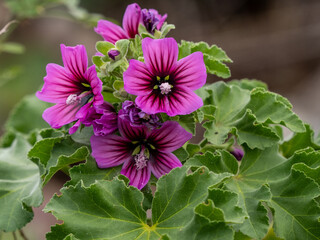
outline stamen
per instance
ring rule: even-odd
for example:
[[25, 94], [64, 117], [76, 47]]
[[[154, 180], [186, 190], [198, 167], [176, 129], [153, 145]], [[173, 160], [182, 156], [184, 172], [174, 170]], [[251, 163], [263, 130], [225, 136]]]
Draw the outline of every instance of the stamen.
[[140, 170], [147, 166], [147, 162], [149, 159], [145, 156], [144, 151], [141, 151], [140, 153], [134, 156], [135, 163], [135, 167], [136, 165], [137, 170]]
[[74, 104], [79, 102], [79, 99], [77, 95], [75, 94], [70, 94], [66, 100], [66, 104], [69, 105]]
[[159, 85], [161, 92], [161, 94], [169, 94], [167, 93], [171, 92], [171, 90], [172, 86], [167, 82], [162, 83], [160, 86]]

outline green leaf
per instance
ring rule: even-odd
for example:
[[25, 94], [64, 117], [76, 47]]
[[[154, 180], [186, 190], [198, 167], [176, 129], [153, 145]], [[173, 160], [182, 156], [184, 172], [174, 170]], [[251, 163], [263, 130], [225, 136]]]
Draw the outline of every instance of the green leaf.
[[127, 39], [121, 39], [117, 41], [115, 45], [116, 47], [120, 52], [122, 57], [125, 57], [127, 54], [129, 46], [130, 41]]
[[103, 54], [103, 55], [108, 56], [109, 49], [110, 50], [112, 49], [116, 47], [111, 43], [106, 41], [99, 41], [96, 43], [96, 47], [97, 51], [98, 51]]
[[235, 123], [235, 128], [233, 128], [233, 133], [237, 136], [239, 144], [245, 143], [251, 148], [256, 148], [263, 149], [271, 146], [278, 142], [281, 138], [270, 128], [266, 127], [262, 124], [258, 124], [254, 115], [248, 109], [246, 113], [238, 122]]
[[212, 185], [219, 183], [221, 180], [218, 176], [208, 172], [208, 170], [204, 167], [200, 168], [191, 174], [187, 175], [188, 168], [184, 167], [174, 169], [166, 176], [160, 178], [157, 184], [157, 188], [152, 205], [152, 217], [153, 227], [155, 227], [155, 231], [161, 234], [166, 234], [176, 240], [182, 228], [189, 222], [193, 215], [193, 209], [207, 197], [207, 188]]
[[206, 152], [205, 154], [201, 155], [196, 155], [188, 160], [185, 165], [188, 166], [205, 166], [211, 171], [215, 173], [226, 173], [224, 172], [230, 173], [234, 175], [238, 172], [238, 163], [234, 156], [224, 150], [216, 151], [216, 155], [210, 152]]
[[219, 77], [224, 78], [229, 78], [231, 75], [230, 69], [224, 64], [219, 61], [204, 57], [205, 62], [207, 70], [208, 73], [213, 74]]
[[181, 126], [186, 130], [194, 135], [195, 135], [196, 131], [196, 125], [194, 115], [192, 112], [191, 114], [185, 115], [180, 115], [178, 121]]
[[118, 91], [124, 88], [124, 82], [119, 80], [115, 80], [117, 81], [114, 81], [113, 86], [114, 89]]
[[84, 127], [84, 128], [79, 127], [78, 129], [75, 133], [71, 135], [72, 140], [78, 143], [90, 146], [91, 145], [90, 140], [91, 136], [93, 136], [94, 135], [93, 128], [92, 126], [88, 127]]
[[31, 158], [35, 158], [39, 159], [40, 163], [45, 166], [46, 166], [51, 156], [51, 152], [55, 144], [61, 142], [64, 138], [65, 137], [63, 133], [63, 132], [57, 130], [51, 129], [45, 129], [39, 132], [39, 134], [42, 139], [35, 143], [34, 145], [28, 153], [28, 157]]
[[296, 170], [292, 169], [290, 175], [279, 182], [270, 184], [271, 191], [273, 195], [270, 205], [274, 210], [274, 226], [276, 234], [280, 237], [287, 239], [320, 239], [320, 224], [319, 220], [320, 212], [320, 207], [314, 199], [320, 195], [319, 186], [312, 180], [306, 177], [304, 173]]
[[235, 192], [219, 189], [211, 189], [209, 191], [208, 200], [209, 204], [201, 203], [203, 204], [198, 205], [195, 211], [198, 214], [205, 217], [211, 221], [217, 221], [231, 223], [240, 223], [244, 222], [246, 215], [243, 211], [243, 209], [238, 206], [238, 196]]
[[[147, 235], [150, 228], [146, 223], [146, 214], [142, 207], [143, 195], [139, 190], [133, 187], [126, 187], [123, 181], [116, 179], [112, 181], [98, 181], [87, 188], [79, 184], [61, 189], [62, 196], [54, 196], [45, 208], [45, 212], [50, 212], [59, 219], [63, 220], [64, 224], [59, 228], [68, 233], [73, 233], [76, 238], [83, 239], [87, 239], [88, 234], [92, 238], [111, 239], [109, 238], [120, 239], [134, 239], [140, 236], [142, 240]], [[54, 238], [48, 237], [49, 240]]]
[[209, 55], [209, 57], [215, 60], [225, 62], [232, 62], [232, 61], [222, 49], [215, 45], [210, 46], [205, 42], [198, 42], [193, 45], [191, 49], [193, 53], [194, 52], [199, 51], [207, 55]]
[[243, 223], [234, 225], [234, 230], [240, 231], [246, 235], [251, 237], [255, 239], [262, 239], [268, 231], [269, 225], [268, 211], [262, 203], [271, 200], [271, 193], [269, 188], [264, 185], [257, 189], [252, 191], [236, 179], [230, 179], [226, 184], [226, 188], [239, 194], [239, 207], [243, 209], [245, 213], [248, 216]]
[[222, 62], [232, 62], [232, 61], [226, 54], [222, 49], [214, 45], [210, 46], [207, 43], [203, 42], [196, 43], [185, 41], [181, 41], [181, 43], [179, 46], [179, 59], [183, 58], [191, 54], [192, 53], [197, 52], [199, 51], [203, 53], [204, 60], [207, 70], [208, 73], [214, 74], [220, 77], [225, 78], [227, 78], [231, 76], [229, 68]]
[[70, 156], [60, 155], [55, 166], [51, 166], [44, 180], [44, 185], [48, 183], [48, 182], [56, 172], [65, 168], [67, 168], [72, 164], [86, 160], [89, 154], [89, 151], [87, 147], [84, 146], [78, 149], [71, 155]]
[[269, 92], [260, 89], [255, 91], [251, 95], [251, 99], [247, 107], [249, 110], [250, 108], [252, 112], [256, 117], [258, 122], [261, 123], [265, 122], [268, 120], [272, 121], [272, 123], [280, 124], [287, 127], [294, 132], [303, 132], [306, 130], [301, 119], [294, 113], [293, 113], [291, 108], [290, 108], [285, 104], [281, 101], [279, 101], [277, 97], [278, 95], [274, 93]]
[[289, 157], [293, 155], [297, 150], [303, 149], [310, 146], [311, 147], [317, 150], [320, 150], [320, 145], [316, 144], [314, 138], [314, 133], [310, 126], [311, 125], [305, 124], [306, 131], [302, 133], [295, 133], [293, 137], [287, 141], [280, 145], [280, 150], [285, 157]]
[[31, 207], [37, 207], [42, 203], [43, 199], [41, 188], [41, 180], [38, 166], [28, 159], [27, 158], [27, 154], [31, 147], [29, 143], [21, 136], [18, 134], [10, 147], [0, 149], [0, 213], [1, 211], [0, 220], [0, 230], [9, 231], [14, 231], [21, 228], [33, 218], [33, 213]]
[[173, 170], [168, 174], [160, 178], [157, 184], [157, 188], [152, 205], [152, 226], [146, 225], [146, 213], [143, 208], [143, 194], [137, 189], [133, 187], [127, 187], [123, 180], [115, 179], [109, 181], [99, 180], [87, 187], [83, 185], [82, 181], [75, 186], [71, 186], [61, 189], [62, 196], [55, 195], [47, 205], [44, 211], [51, 212], [59, 219], [64, 221], [63, 225], [57, 225], [52, 228], [52, 232], [47, 235], [47, 240], [56, 239], [54, 240], [64, 239], [68, 234], [73, 233], [75, 238], [86, 239], [88, 235], [92, 238], [111, 239], [157, 239], [166, 234], [171, 239], [177, 239], [181, 230], [194, 216], [193, 209], [207, 197], [207, 189], [209, 185], [216, 184], [221, 181], [215, 174], [211, 173], [205, 168], [200, 168], [193, 173], [188, 175], [189, 168], [185, 167], [181, 167]]
[[24, 98], [11, 112], [9, 117], [6, 123], [5, 127], [7, 131], [11, 129], [22, 133], [27, 134], [36, 129], [40, 129], [50, 127], [42, 118], [42, 114], [45, 109], [51, 106], [51, 104], [44, 102], [40, 101], [35, 95], [29, 95]]
[[197, 144], [187, 143], [186, 149], [190, 157], [191, 157], [200, 151], [200, 146]]
[[112, 180], [115, 176], [119, 175], [122, 166], [110, 168], [100, 169], [93, 158], [89, 156], [87, 159], [86, 163], [80, 164], [71, 168], [69, 171], [71, 180], [64, 185], [66, 186], [75, 185], [79, 182], [82, 181], [83, 185], [87, 187], [94, 183], [97, 180]]
[[209, 222], [209, 220], [196, 214], [190, 223], [183, 229], [179, 235], [179, 238], [175, 238], [177, 239], [200, 240], [204, 239], [207, 240], [233, 240], [233, 233], [232, 229], [224, 223], [220, 222]]
[[233, 80], [228, 82], [227, 84], [230, 85], [237, 86], [243, 89], [249, 90], [250, 91], [254, 89], [255, 88], [261, 88], [267, 90], [269, 89], [265, 83], [258, 80], [252, 79], [242, 79], [240, 80]]
[[243, 112], [244, 107], [249, 103], [250, 99], [250, 92], [242, 89], [236, 86], [229, 86], [223, 82], [219, 82], [205, 87], [210, 94], [211, 98], [210, 103], [216, 107], [214, 114], [217, 124], [221, 124], [226, 125], [233, 122], [236, 117]]
[[171, 30], [175, 29], [175, 25], [171, 24], [164, 23], [161, 28], [161, 38], [165, 38], [165, 37]]
[[188, 152], [182, 147], [178, 149], [173, 152], [173, 155], [174, 153], [177, 158], [178, 156], [178, 159], [182, 162], [186, 160], [189, 156]]
[[316, 167], [317, 168], [312, 168], [307, 165], [303, 163], [297, 163], [293, 165], [293, 169], [299, 171], [303, 172], [306, 176], [312, 179], [320, 186], [320, 166]]

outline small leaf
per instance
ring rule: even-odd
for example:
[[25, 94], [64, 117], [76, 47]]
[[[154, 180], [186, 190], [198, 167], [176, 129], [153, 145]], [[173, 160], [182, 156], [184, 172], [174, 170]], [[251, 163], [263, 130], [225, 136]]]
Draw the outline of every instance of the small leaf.
[[194, 135], [195, 135], [196, 131], [196, 125], [193, 112], [192, 114], [184, 115], [180, 115], [178, 121], [181, 126], [186, 130]]
[[303, 132], [306, 130], [302, 122], [296, 114], [292, 112], [291, 108], [290, 108], [277, 98], [277, 94], [265, 91], [266, 90], [255, 90], [251, 95], [251, 99], [247, 107], [247, 108], [251, 109], [252, 113], [256, 116], [258, 122], [261, 123], [265, 122], [270, 119], [272, 122], [277, 124], [281, 124], [285, 126], [294, 132]]
[[94, 159], [90, 156], [87, 159], [86, 163], [83, 163], [73, 167], [69, 170], [71, 180], [66, 183], [65, 186], [75, 185], [81, 181], [82, 181], [83, 185], [87, 187], [94, 183], [97, 180], [112, 180], [115, 176], [119, 175], [121, 170], [121, 166], [117, 167], [109, 168], [102, 169], [98, 167]]
[[96, 47], [97, 51], [98, 51], [103, 54], [103, 55], [108, 56], [109, 49], [110, 51], [112, 48], [116, 48], [115, 47], [112, 43], [105, 41], [99, 41], [96, 43]]
[[236, 174], [238, 171], [238, 163], [234, 156], [224, 150], [216, 151], [216, 155], [210, 152], [206, 152], [205, 154], [201, 155], [196, 155], [188, 160], [185, 165], [188, 166], [205, 166], [211, 171], [215, 173], [223, 173], [227, 172], [232, 174]]
[[119, 91], [124, 88], [124, 82], [119, 80], [115, 80], [113, 84], [113, 88], [118, 91]]
[[200, 146], [197, 144], [187, 143], [186, 149], [190, 157], [191, 157], [200, 151]]
[[125, 57], [127, 54], [129, 46], [130, 41], [127, 39], [121, 39], [117, 41], [115, 45], [116, 47], [120, 52], [122, 57]]
[[181, 162], [185, 161], [189, 156], [188, 152], [182, 147], [178, 149], [173, 152], [173, 154], [175, 154]]
[[210, 59], [211, 58], [205, 58], [205, 62], [207, 70], [208, 73], [213, 74], [219, 77], [224, 78], [229, 78], [231, 75], [230, 69], [224, 64], [219, 61]]

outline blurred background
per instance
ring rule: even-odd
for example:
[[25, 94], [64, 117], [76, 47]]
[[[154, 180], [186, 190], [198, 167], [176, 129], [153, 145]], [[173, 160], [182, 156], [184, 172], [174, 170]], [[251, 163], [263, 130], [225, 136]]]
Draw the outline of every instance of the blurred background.
[[[176, 29], [171, 31], [169, 36], [175, 37], [178, 42], [182, 39], [192, 41], [205, 41], [211, 44], [215, 44], [222, 48], [234, 62], [228, 65], [231, 71], [232, 77], [226, 80], [248, 78], [261, 80], [267, 83], [271, 91], [277, 92], [288, 98], [293, 105], [295, 112], [318, 132], [320, 127], [320, 0], [231, 0], [227, 1], [219, 0], [145, 0], [136, 2], [143, 8], [156, 8], [161, 14], [168, 13], [167, 23], [175, 24]], [[39, 89], [43, 83], [43, 78], [46, 74], [45, 69], [46, 65], [51, 62], [62, 64], [59, 43], [69, 45], [84, 44], [90, 57], [95, 53], [95, 42], [103, 39], [92, 30], [98, 19], [109, 17], [121, 24], [125, 7], [133, 1], [114, 0], [0, 0], [0, 30], [11, 20], [17, 20], [7, 27], [8, 31], [0, 36], [0, 136], [3, 131], [3, 125], [11, 109], [24, 95], [33, 93]], [[49, 225], [55, 222], [53, 216], [49, 223], [43, 221], [31, 223], [26, 231], [32, 239], [44, 239], [45, 233], [50, 230]], [[54, 191], [48, 184], [47, 199], [51, 197]], [[208, 82], [222, 80], [210, 75]], [[36, 209], [36, 214], [41, 214], [41, 209]]]

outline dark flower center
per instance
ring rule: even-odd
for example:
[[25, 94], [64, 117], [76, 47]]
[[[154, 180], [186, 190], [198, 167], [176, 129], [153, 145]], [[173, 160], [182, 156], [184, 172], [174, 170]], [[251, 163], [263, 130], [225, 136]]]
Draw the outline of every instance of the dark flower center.
[[89, 102], [94, 96], [94, 95], [90, 86], [91, 85], [85, 84], [87, 83], [82, 83], [81, 88], [82, 92], [79, 95], [75, 94], [71, 94], [67, 97], [66, 102], [67, 105], [78, 104], [82, 106]]
[[163, 77], [156, 76], [156, 80], [155, 83], [156, 83], [152, 89], [159, 90], [161, 94], [166, 95], [170, 92], [174, 85], [170, 84], [170, 77], [168, 74], [167, 76], [163, 78]]

